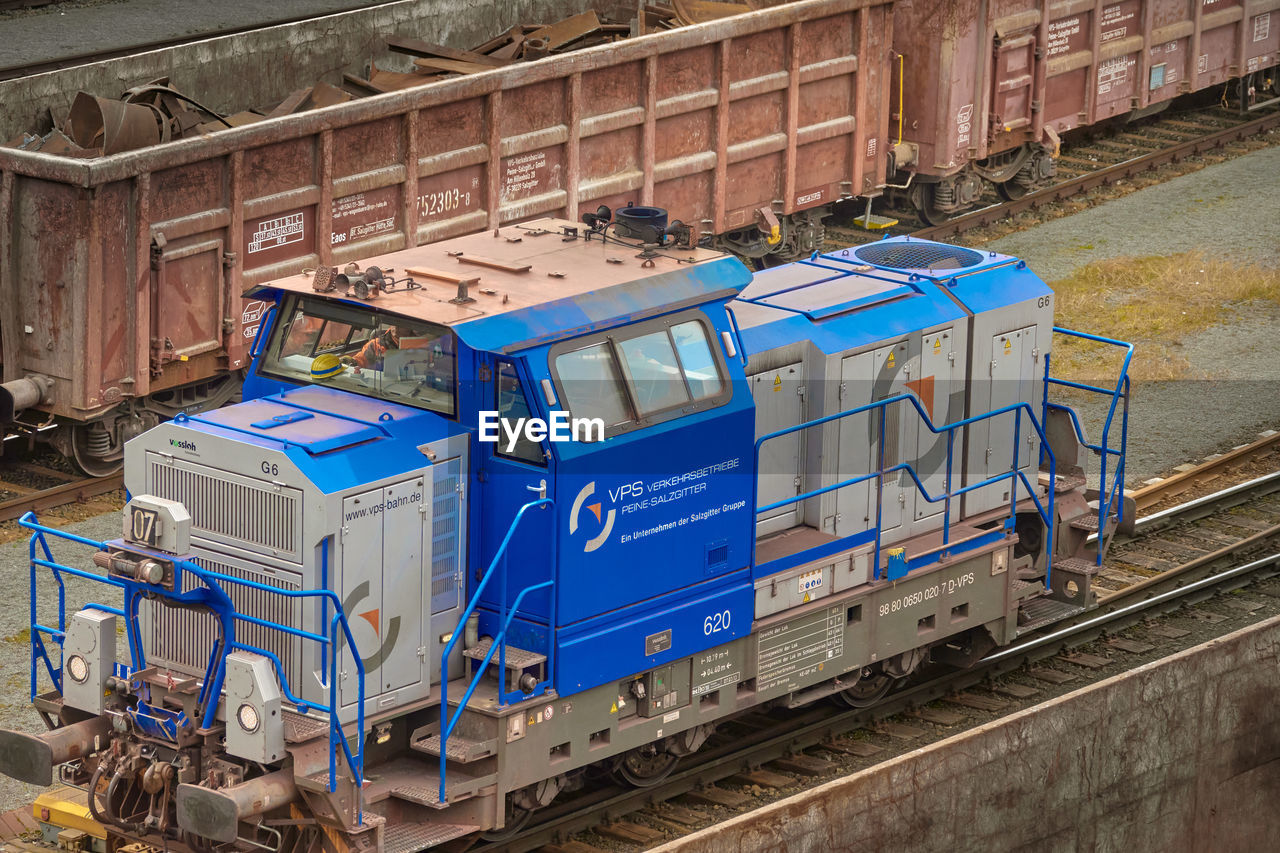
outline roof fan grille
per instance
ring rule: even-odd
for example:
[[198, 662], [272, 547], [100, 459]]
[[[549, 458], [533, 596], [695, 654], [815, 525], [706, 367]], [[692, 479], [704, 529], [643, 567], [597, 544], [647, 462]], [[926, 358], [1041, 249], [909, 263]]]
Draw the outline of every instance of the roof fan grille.
[[979, 252], [960, 247], [938, 244], [894, 242], [872, 244], [857, 248], [854, 253], [859, 260], [881, 267], [901, 269], [954, 270], [974, 266], [984, 259]]

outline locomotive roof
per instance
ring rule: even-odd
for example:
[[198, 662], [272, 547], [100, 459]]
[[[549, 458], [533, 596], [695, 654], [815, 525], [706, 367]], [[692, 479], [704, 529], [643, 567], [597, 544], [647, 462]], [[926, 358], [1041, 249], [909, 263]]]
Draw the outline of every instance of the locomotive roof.
[[[752, 276], [736, 257], [712, 250], [659, 248], [646, 253], [639, 243], [590, 233], [583, 224], [561, 219], [546, 218], [363, 259], [360, 267], [377, 266], [396, 280], [412, 276], [420, 288], [410, 290], [401, 285], [358, 304], [451, 327], [475, 350], [511, 351], [685, 306], [730, 298], [749, 283]], [[334, 291], [316, 294], [311, 271], [268, 283], [260, 287], [350, 302], [358, 300]], [[457, 304], [458, 278], [468, 279], [467, 294], [473, 301]]]
[[888, 239], [852, 249], [839, 250], [757, 273], [751, 285], [743, 289], [731, 304], [747, 357], [799, 342], [811, 342], [823, 353], [841, 352], [958, 319], [967, 312], [978, 314], [1051, 294], [1049, 288], [1018, 259], [993, 252], [983, 253], [946, 244], [903, 237]]

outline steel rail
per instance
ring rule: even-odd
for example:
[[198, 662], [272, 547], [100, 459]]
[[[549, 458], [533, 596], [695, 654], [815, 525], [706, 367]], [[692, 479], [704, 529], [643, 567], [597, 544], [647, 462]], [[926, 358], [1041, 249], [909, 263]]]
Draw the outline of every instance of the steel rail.
[[0, 502], [0, 522], [17, 519], [29, 512], [37, 512], [105, 494], [123, 487], [123, 475], [119, 473], [104, 477], [87, 477], [15, 497]]
[[1200, 519], [1215, 512], [1280, 489], [1280, 470], [1234, 485], [1176, 506], [1139, 518], [1135, 523], [1132, 538], [1166, 528], [1175, 523]]
[[[1217, 491], [1139, 518], [1135, 522], [1131, 532], [1117, 535], [1111, 545], [1126, 543], [1167, 528], [1179, 523], [1198, 520], [1253, 499], [1267, 495], [1280, 489], [1280, 470]], [[1086, 544], [1096, 543], [1098, 537], [1095, 532], [1086, 538]]]
[[1269, 453], [1280, 446], [1280, 431], [1275, 431], [1252, 442], [1207, 460], [1192, 468], [1134, 490], [1131, 494], [1139, 511], [1156, 505], [1198, 485], [1200, 481], [1220, 475], [1234, 467], [1248, 461], [1254, 457]]

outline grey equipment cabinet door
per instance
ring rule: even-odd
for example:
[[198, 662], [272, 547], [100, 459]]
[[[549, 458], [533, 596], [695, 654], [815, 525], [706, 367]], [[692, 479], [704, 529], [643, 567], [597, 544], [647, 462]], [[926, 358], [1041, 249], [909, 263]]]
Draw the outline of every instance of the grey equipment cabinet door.
[[[420, 475], [344, 499], [341, 535], [340, 593], [345, 613], [364, 667], [366, 711], [408, 700], [425, 691], [426, 656], [423, 647], [424, 562], [422, 528], [425, 518], [420, 510], [426, 497], [424, 478]], [[339, 688], [343, 707], [352, 707], [358, 698], [358, 675], [352, 651], [343, 640], [339, 662]]]
[[[799, 424], [803, 419], [804, 398], [800, 395], [804, 366], [798, 362], [748, 377], [756, 410], [756, 437]], [[761, 445], [759, 462], [757, 506], [763, 506], [799, 495], [803, 481], [801, 465], [804, 430], [799, 430], [770, 440]], [[791, 528], [801, 523], [799, 503], [785, 505], [757, 515], [757, 536], [763, 536]]]

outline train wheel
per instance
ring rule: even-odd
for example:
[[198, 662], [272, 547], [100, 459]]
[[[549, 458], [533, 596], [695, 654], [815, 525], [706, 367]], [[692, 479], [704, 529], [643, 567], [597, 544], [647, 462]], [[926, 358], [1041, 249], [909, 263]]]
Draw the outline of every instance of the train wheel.
[[757, 271], [761, 271], [784, 265], [793, 261], [775, 253], [752, 259], [753, 265]]
[[858, 682], [854, 685], [833, 695], [834, 699], [840, 703], [856, 708], [864, 708], [872, 706], [881, 700], [887, 694], [894, 683], [895, 679], [882, 671], [874, 670], [869, 667], [863, 669], [862, 674]]
[[506, 801], [506, 817], [504, 826], [500, 829], [496, 829], [482, 832], [480, 837], [487, 842], [500, 842], [509, 840], [522, 831], [529, 822], [533, 814], [533, 810], [522, 808], [513, 804], [509, 795]]
[[620, 756], [611, 771], [615, 780], [639, 788], [650, 787], [660, 782], [670, 774], [679, 760], [678, 756], [665, 752], [659, 752], [652, 743], [631, 750]]
[[915, 199], [916, 213], [925, 224], [934, 226], [942, 224], [951, 219], [954, 214], [941, 211], [937, 206], [936, 195], [937, 184], [919, 184], [918, 189], [918, 195]]
[[[75, 465], [89, 477], [106, 477], [119, 472], [123, 466], [123, 455], [118, 446], [113, 446], [111, 436], [100, 423], [71, 425], [71, 455]], [[113, 454], [114, 458], [102, 458]]]
[[1001, 198], [1007, 201], [1015, 201], [1024, 197], [1028, 192], [1028, 188], [1012, 178], [1010, 180], [996, 184], [996, 189]]

